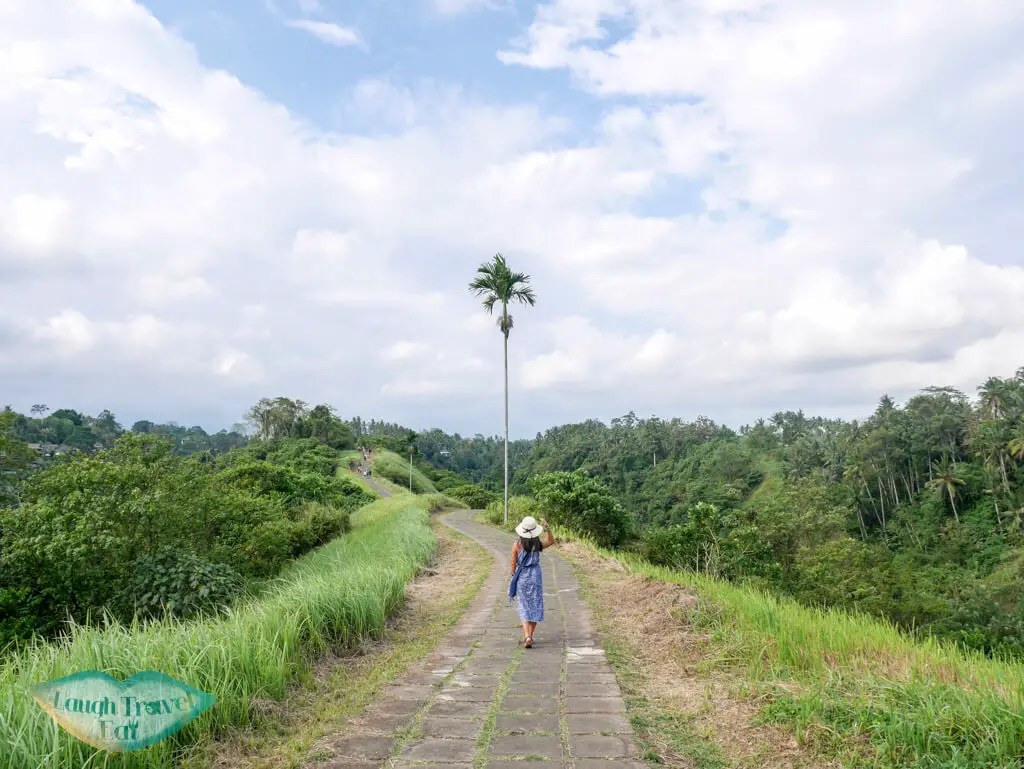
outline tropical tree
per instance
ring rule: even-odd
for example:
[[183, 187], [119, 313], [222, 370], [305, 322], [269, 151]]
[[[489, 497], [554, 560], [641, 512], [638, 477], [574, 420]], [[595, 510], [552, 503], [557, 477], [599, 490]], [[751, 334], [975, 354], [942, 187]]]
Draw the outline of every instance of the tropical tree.
[[960, 521], [955, 500], [958, 494], [958, 487], [964, 485], [965, 481], [960, 475], [955, 463], [947, 462], [933, 464], [933, 480], [928, 484], [942, 493], [943, 491], [948, 495], [956, 521]]
[[977, 388], [980, 396], [980, 409], [983, 418], [999, 420], [1005, 417], [1009, 390], [1005, 381], [997, 377], [990, 377], [985, 383]]
[[508, 312], [508, 304], [515, 302], [531, 306], [535, 304], [536, 298], [530, 283], [530, 276], [524, 273], [514, 272], [509, 268], [503, 255], [498, 253], [490, 261], [483, 264], [477, 269], [477, 277], [469, 284], [469, 289], [474, 295], [483, 300], [483, 306], [489, 314], [493, 313], [495, 306], [500, 304], [501, 313], [496, 324], [503, 335], [504, 347], [504, 522], [508, 523], [508, 489], [509, 483], [508, 448], [509, 423], [508, 412], [508, 338], [513, 326], [513, 318]]
[[1012, 457], [1017, 460], [1024, 461], [1024, 422], [1020, 422], [1016, 427], [1008, 443], [1007, 447]]

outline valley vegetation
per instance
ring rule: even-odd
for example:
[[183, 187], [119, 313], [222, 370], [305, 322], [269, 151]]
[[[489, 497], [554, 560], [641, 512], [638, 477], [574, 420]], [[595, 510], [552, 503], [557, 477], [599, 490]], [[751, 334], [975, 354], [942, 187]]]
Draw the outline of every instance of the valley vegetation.
[[[849, 608], [885, 618], [915, 635], [940, 637], [986, 653], [1024, 657], [1024, 371], [1011, 377], [987, 379], [972, 397], [949, 387], [929, 387], [901, 405], [883, 395], [872, 415], [853, 421], [806, 416], [802, 411], [784, 411], [734, 430], [701, 416], [695, 420], [642, 418], [630, 413], [607, 424], [594, 420], [552, 428], [532, 439], [510, 443], [511, 484], [510, 520], [544, 512], [552, 522], [567, 524], [599, 543], [642, 555], [652, 563], [759, 587], [813, 606]], [[493, 495], [502, 489], [502, 440], [497, 437], [450, 435], [436, 429], [418, 433], [416, 465], [447, 495], [463, 477]], [[498, 497], [474, 496], [472, 506], [484, 508]], [[391, 425], [378, 428], [395, 434], [406, 428]]]
[[802, 412], [782, 412], [735, 431], [703, 418], [694, 421], [638, 419], [632, 413], [605, 425], [596, 421], [558, 427], [539, 435], [514, 472], [514, 491], [525, 494], [552, 483], [545, 474], [555, 473], [566, 491], [597, 483], [611, 499], [591, 504], [604, 507], [604, 521], [615, 519], [617, 502], [629, 518], [611, 537], [588, 524], [578, 528], [601, 542], [639, 552], [653, 563], [751, 584], [794, 597], [807, 605], [843, 607], [886, 617], [908, 631], [951, 639], [968, 648], [1020, 657], [1024, 654], [1024, 377], [1023, 368], [1013, 377], [988, 379], [973, 400], [952, 388], [929, 388], [900, 406], [884, 395], [873, 414], [860, 422], [808, 417]]
[[[287, 563], [349, 530], [351, 513], [374, 499], [348, 473], [340, 474], [343, 452], [356, 444], [351, 429], [326, 407], [291, 409], [295, 402], [280, 399], [268, 413], [263, 400], [249, 414], [263, 423], [263, 436], [252, 441], [235, 432], [222, 434], [222, 442], [195, 427], [177, 436], [170, 428], [143, 422], [124, 432], [108, 411], [95, 420], [67, 410], [32, 419], [7, 411], [0, 417], [5, 506], [0, 509], [0, 647], [38, 635], [49, 637], [59, 634], [69, 621], [88, 623], [110, 617], [125, 622], [167, 614], [180, 618], [225, 607], [279, 573]], [[45, 435], [61, 441], [66, 424], [92, 435], [88, 453], [73, 448], [64, 456], [45, 457], [26, 440]]]

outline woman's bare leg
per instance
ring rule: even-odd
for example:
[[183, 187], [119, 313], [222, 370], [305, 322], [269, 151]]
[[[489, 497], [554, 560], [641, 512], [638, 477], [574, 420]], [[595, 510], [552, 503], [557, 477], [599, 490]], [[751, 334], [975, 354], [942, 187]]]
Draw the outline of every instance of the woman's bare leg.
[[526, 621], [522, 621], [522, 626], [524, 634], [524, 641], [528, 638], [532, 637], [532, 635], [530, 627], [530, 623]]
[[527, 636], [532, 639], [537, 623], [535, 622], [524, 623], [525, 626], [528, 626]]

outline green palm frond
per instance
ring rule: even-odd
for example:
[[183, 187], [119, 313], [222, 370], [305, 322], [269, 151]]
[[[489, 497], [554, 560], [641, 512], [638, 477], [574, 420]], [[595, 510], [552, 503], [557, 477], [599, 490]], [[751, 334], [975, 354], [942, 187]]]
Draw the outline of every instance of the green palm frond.
[[469, 285], [469, 290], [482, 300], [483, 306], [488, 313], [492, 313], [496, 305], [500, 304], [502, 311], [497, 324], [499, 328], [507, 337], [514, 325], [512, 317], [507, 311], [508, 305], [516, 302], [531, 306], [535, 305], [536, 297], [530, 284], [530, 276], [525, 273], [511, 271], [503, 255], [498, 253], [490, 261], [483, 264], [478, 268], [476, 277]]

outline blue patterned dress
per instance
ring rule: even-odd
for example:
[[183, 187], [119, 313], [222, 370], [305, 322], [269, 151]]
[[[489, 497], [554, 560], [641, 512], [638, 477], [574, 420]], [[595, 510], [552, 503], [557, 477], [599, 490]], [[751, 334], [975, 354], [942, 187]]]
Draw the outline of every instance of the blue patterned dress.
[[543, 587], [539, 550], [530, 552], [521, 549], [517, 557], [517, 566], [509, 587], [509, 596], [517, 599], [519, 614], [522, 621], [533, 622], [541, 622], [544, 618]]

